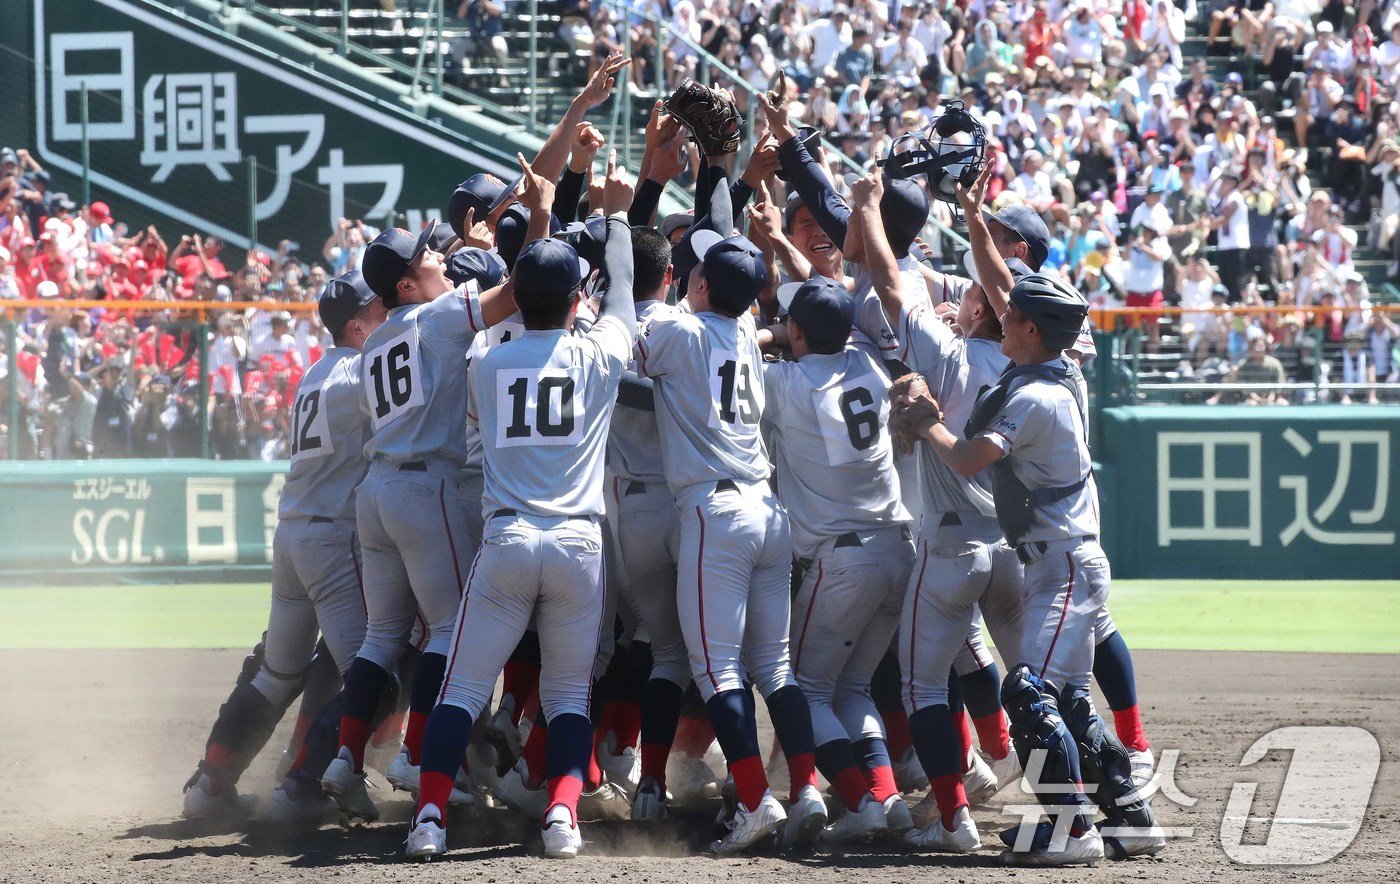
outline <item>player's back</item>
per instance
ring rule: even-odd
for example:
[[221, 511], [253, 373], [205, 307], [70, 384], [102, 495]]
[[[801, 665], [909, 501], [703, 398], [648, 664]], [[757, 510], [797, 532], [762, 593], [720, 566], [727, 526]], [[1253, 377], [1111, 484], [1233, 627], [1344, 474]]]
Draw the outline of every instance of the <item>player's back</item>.
[[767, 396], [765, 420], [774, 424], [779, 442], [774, 456], [779, 495], [789, 512], [797, 555], [810, 557], [821, 540], [848, 532], [900, 524], [910, 517], [901, 502], [888, 426], [888, 378], [871, 354], [852, 345], [835, 354], [809, 354], [796, 362], [764, 364], [764, 385]]
[[585, 336], [572, 335], [565, 329], [527, 330], [511, 341], [489, 348], [471, 367], [469, 418], [478, 424], [483, 447], [485, 482], [482, 503], [486, 517], [501, 509], [546, 516], [595, 515], [603, 514], [603, 465], [606, 441], [620, 379], [631, 352], [632, 340], [617, 319], [603, 319]]
[[455, 290], [424, 304], [399, 306], [391, 310], [385, 322], [369, 336], [363, 347], [362, 380], [370, 413], [372, 435], [364, 451], [367, 458], [399, 463], [423, 460], [440, 460], [459, 467], [467, 462], [469, 454], [466, 432], [467, 352], [476, 334], [483, 326], [476, 297]]
[[648, 323], [637, 345], [643, 373], [657, 381], [655, 398], [667, 480], [678, 499], [685, 489], [726, 479], [758, 482], [770, 474], [759, 425], [765, 401], [761, 375], [762, 358], [752, 321], [747, 316], [736, 319], [709, 312], [694, 314], [678, 311], [657, 317]]
[[[609, 471], [615, 476], [630, 482], [653, 483], [665, 483], [666, 479], [662, 458], [660, 433], [655, 409], [635, 408], [619, 402], [613, 414], [608, 440], [607, 459]], [[637, 305], [636, 312], [638, 324], [643, 325], [655, 316], [673, 312], [676, 308], [657, 301]], [[640, 374], [641, 366], [635, 359], [629, 367]]]
[[334, 347], [313, 365], [300, 380], [291, 412], [290, 467], [279, 502], [279, 518], [314, 517], [352, 520], [355, 516], [355, 490], [365, 476], [368, 464], [363, 452], [370, 432], [370, 422], [364, 408], [361, 384], [361, 352], [349, 347]]

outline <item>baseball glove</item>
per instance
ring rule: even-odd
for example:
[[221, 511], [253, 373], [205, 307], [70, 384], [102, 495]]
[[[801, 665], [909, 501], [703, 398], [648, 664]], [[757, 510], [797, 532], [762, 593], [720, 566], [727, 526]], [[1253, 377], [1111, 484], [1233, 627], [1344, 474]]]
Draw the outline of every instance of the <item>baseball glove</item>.
[[898, 453], [906, 455], [913, 452], [917, 442], [932, 425], [942, 420], [942, 413], [936, 401], [932, 396], [923, 376], [917, 373], [909, 373], [895, 380], [888, 391], [892, 407], [889, 425]]
[[742, 118], [733, 100], [723, 93], [686, 77], [665, 102], [665, 111], [688, 128], [693, 139], [707, 157], [719, 157], [738, 151], [742, 131]]

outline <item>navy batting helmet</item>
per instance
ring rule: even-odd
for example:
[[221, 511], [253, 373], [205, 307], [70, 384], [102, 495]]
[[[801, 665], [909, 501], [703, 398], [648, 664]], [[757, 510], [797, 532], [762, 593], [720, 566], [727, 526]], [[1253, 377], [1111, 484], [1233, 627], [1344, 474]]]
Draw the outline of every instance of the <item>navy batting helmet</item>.
[[1089, 309], [1089, 304], [1081, 293], [1058, 275], [1042, 273], [1032, 273], [1020, 279], [1009, 292], [1009, 301], [1025, 317], [1037, 325], [1047, 350], [1064, 350], [1076, 341]]

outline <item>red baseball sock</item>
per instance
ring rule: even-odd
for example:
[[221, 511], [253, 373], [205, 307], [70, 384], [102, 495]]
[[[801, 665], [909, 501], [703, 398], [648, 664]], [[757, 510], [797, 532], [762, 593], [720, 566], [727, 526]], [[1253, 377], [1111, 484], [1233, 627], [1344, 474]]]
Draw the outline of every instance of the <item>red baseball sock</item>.
[[526, 785], [534, 788], [544, 781], [546, 775], [547, 755], [547, 725], [536, 724], [531, 730], [522, 749], [522, 758], [525, 763], [527, 771]]
[[850, 812], [857, 812], [863, 799], [871, 794], [866, 780], [857, 765], [851, 765], [838, 773], [832, 781], [832, 785], [845, 806]]
[[357, 774], [363, 772], [365, 746], [369, 738], [371, 730], [369, 720], [351, 716], [343, 716], [341, 721], [340, 738], [340, 748], [346, 749], [350, 752], [354, 769]]
[[769, 787], [764, 767], [760, 756], [753, 755], [730, 762], [729, 769], [734, 778], [738, 800], [746, 810], [752, 811], [760, 804]]
[[956, 813], [960, 807], [969, 806], [960, 774], [944, 774], [932, 778], [930, 785], [938, 806], [943, 827], [951, 832], [955, 822]]
[[548, 782], [549, 801], [546, 811], [546, 816], [555, 806], [562, 805], [568, 810], [576, 826], [577, 822], [577, 805], [584, 786], [583, 782], [576, 777], [567, 775], [551, 778]]
[[953, 716], [958, 729], [960, 738], [964, 772], [970, 769], [973, 743], [971, 723], [969, 717], [965, 711], [960, 711]]
[[816, 786], [817, 780], [815, 761], [815, 754], [811, 752], [793, 754], [787, 757], [790, 781], [790, 801], [796, 801], [804, 788], [808, 786]]
[[715, 738], [713, 727], [707, 716], [692, 718], [684, 716], [679, 721], [676, 743], [676, 747], [684, 754], [690, 757], [702, 758]]
[[377, 748], [391, 743], [400, 739], [404, 732], [406, 714], [396, 711], [389, 715], [374, 732], [371, 738], [370, 743]]
[[1150, 748], [1150, 744], [1145, 735], [1143, 728], [1138, 704], [1134, 705], [1126, 709], [1113, 711], [1114, 724], [1116, 732], [1120, 740], [1129, 750], [1142, 752]]
[[445, 816], [454, 782], [453, 776], [436, 771], [423, 771], [420, 776], [420, 791], [418, 805], [419, 812], [429, 804], [435, 805], [441, 813]]
[[206, 752], [203, 761], [203, 770], [209, 776], [212, 787], [216, 790], [222, 787], [224, 777], [233, 760], [233, 753], [227, 747], [215, 742], [210, 742], [206, 748]]
[[539, 665], [511, 660], [506, 663], [503, 670], [503, 702], [507, 695], [512, 698], [511, 714], [512, 722], [518, 726], [522, 715], [529, 703], [537, 693], [540, 670]]
[[886, 735], [886, 743], [891, 759], [902, 759], [913, 747], [907, 715], [903, 709], [897, 710], [885, 710], [880, 712]]
[[299, 750], [304, 742], [307, 733], [314, 719], [313, 716], [298, 714], [295, 720], [294, 727], [288, 743], [289, 749], [295, 750]]
[[661, 743], [643, 743], [641, 747], [641, 755], [642, 759], [641, 770], [642, 777], [652, 777], [663, 790], [665, 786], [665, 774], [671, 746]]
[[1007, 718], [1000, 709], [993, 713], [973, 719], [973, 724], [976, 729], [980, 746], [993, 759], [1004, 759], [1010, 751], [1011, 746]]
[[592, 750], [589, 755], [589, 763], [585, 785], [588, 792], [595, 791], [601, 784], [603, 780], [603, 775], [597, 760], [598, 754], [598, 747], [604, 732], [600, 729], [594, 731]]
[[892, 767], [888, 765], [878, 765], [869, 769], [865, 777], [866, 782], [870, 792], [875, 799], [882, 804], [892, 796], [899, 794], [895, 780]]
[[416, 765], [420, 763], [420, 758], [423, 734], [429, 714], [410, 710], [407, 720], [407, 726], [404, 737], [403, 744], [404, 748], [407, 752], [410, 763]]
[[610, 729], [615, 733], [616, 740], [615, 751], [619, 753], [625, 748], [636, 748], [639, 742], [641, 727], [641, 706], [639, 702], [623, 701], [616, 704]]

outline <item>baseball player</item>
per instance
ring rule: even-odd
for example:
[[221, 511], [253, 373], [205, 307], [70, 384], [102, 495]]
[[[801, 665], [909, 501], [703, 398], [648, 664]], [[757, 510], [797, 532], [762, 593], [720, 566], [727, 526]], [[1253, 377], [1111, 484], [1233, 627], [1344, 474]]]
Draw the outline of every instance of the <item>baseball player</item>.
[[386, 321], [365, 341], [361, 384], [372, 430], [363, 451], [371, 463], [357, 495], [357, 519], [363, 552], [368, 619], [364, 643], [347, 673], [339, 751], [322, 776], [322, 786], [347, 816], [375, 820], [379, 814], [364, 785], [364, 756], [372, 712], [420, 610], [429, 636], [414, 677], [404, 747], [385, 775], [397, 787], [415, 792], [423, 727], [440, 688], [458, 603], [480, 535], [473, 535], [462, 482], [471, 454], [466, 432], [467, 352], [478, 332], [506, 318], [515, 309], [507, 285], [478, 294], [454, 288], [445, 275], [442, 256], [427, 246], [436, 224], [428, 224], [416, 238], [403, 229], [387, 229], [366, 247], [363, 263], [364, 279], [390, 310]]
[[[812, 844], [826, 822], [825, 808], [816, 786], [810, 711], [804, 695], [793, 679], [788, 660], [788, 639], [791, 539], [786, 514], [768, 487], [769, 466], [759, 429], [764, 403], [757, 332], [746, 313], [766, 284], [768, 274], [762, 254], [743, 236], [726, 236], [731, 217], [727, 179], [719, 160], [710, 160], [711, 216], [722, 220], [722, 233], [699, 222], [686, 236], [685, 245], [699, 259], [687, 279], [687, 300], [694, 313], [659, 314], [648, 322], [637, 349], [643, 374], [653, 379], [665, 474], [681, 514], [677, 606], [694, 680], [701, 691], [735, 783], [739, 807], [727, 836], [710, 845], [714, 854], [733, 854], [782, 829], [786, 845]], [[790, 768], [790, 814], [771, 795], [759, 752], [754, 711], [745, 673], [765, 699]]]
[[[585, 337], [569, 333], [585, 276], [576, 251], [568, 244], [548, 238], [530, 242], [518, 258], [511, 281], [526, 329], [520, 338], [488, 350], [470, 369], [468, 419], [479, 425], [485, 456], [483, 511], [488, 517], [483, 547], [473, 564], [453, 636], [451, 663], [427, 732], [418, 810], [405, 845], [409, 859], [430, 858], [446, 851], [444, 811], [475, 718], [489, 701], [496, 678], [534, 615], [541, 645], [540, 700], [549, 723], [549, 803], [542, 822], [545, 856], [571, 859], [583, 848], [576, 813], [593, 744], [589, 708], [596, 649], [605, 628], [602, 537], [599, 522], [604, 510], [602, 480], [606, 437], [618, 387], [635, 341], [635, 321], [629, 295], [632, 287], [630, 233], [625, 214], [633, 189], [610, 167], [604, 198], [609, 218], [603, 315]], [[528, 194], [553, 197], [553, 184], [525, 168]], [[533, 212], [548, 212], [548, 200], [530, 205]]]
[[[1047, 822], [1006, 832], [1008, 862], [1033, 865], [1093, 864], [1105, 855], [1105, 841], [1115, 858], [1156, 853], [1165, 843], [1152, 813], [1133, 785], [1127, 752], [1094, 711], [1089, 697], [1094, 621], [1109, 592], [1109, 567], [1099, 543], [1097, 499], [1086, 435], [1086, 390], [1077, 368], [1062, 355], [1074, 341], [1089, 307], [1083, 296], [1059, 278], [1039, 273], [1024, 277], [1010, 288], [1002, 349], [1014, 366], [976, 400], [962, 437], [951, 432], [928, 388], [916, 383], [895, 398], [896, 415], [954, 471], [968, 477], [992, 469], [994, 503], [1003, 535], [1024, 565], [1024, 629], [1016, 664], [1007, 676], [1002, 692], [1018, 754], [1028, 768], [1032, 750], [1042, 750], [1044, 765], [1036, 785], [1050, 815], [1069, 814], [1068, 834]], [[1008, 272], [993, 249], [984, 256], [995, 272], [981, 274], [991, 288], [1000, 285]], [[1104, 837], [1094, 826], [1094, 806], [1081, 783], [1087, 785], [1106, 816]]]
[[[1022, 566], [1002, 540], [992, 498], [990, 475], [959, 476], [925, 446], [921, 446], [926, 518], [920, 530], [919, 563], [904, 609], [899, 650], [912, 738], [941, 817], [905, 838], [911, 845], [928, 850], [968, 852], [980, 846], [963, 777], [968, 750], [957, 726], [966, 721], [961, 712], [952, 717], [948, 692], [950, 668], [965, 645], [979, 603], [1005, 649], [1020, 645]], [[978, 391], [995, 383], [1009, 362], [1001, 350], [998, 308], [1005, 300], [1004, 289], [973, 285], [964, 295], [956, 314], [960, 337], [919, 298], [907, 298], [878, 218], [884, 184], [878, 175], [857, 181], [852, 190], [866, 259], [890, 322], [899, 329], [899, 360], [922, 374], [955, 425], [969, 414]], [[975, 209], [967, 211], [974, 255], [993, 249], [982, 218]], [[1004, 764], [998, 779], [1010, 779], [1015, 770]], [[965, 197], [980, 204], [980, 188]], [[983, 188], [990, 170], [985, 169], [978, 185]]]
[[888, 378], [872, 347], [847, 346], [855, 310], [854, 300], [840, 281], [817, 275], [792, 288], [786, 327], [795, 362], [764, 362], [765, 421], [773, 426], [777, 439], [774, 459], [778, 491], [790, 515], [795, 553], [804, 573], [792, 610], [793, 673], [811, 705], [817, 765], [849, 811], [825, 830], [824, 839], [835, 843], [857, 841], [889, 829], [901, 834], [913, 826], [908, 810], [898, 793], [877, 712], [870, 695], [870, 679], [894, 637], [915, 556], [905, 511], [900, 499], [887, 423]]
[[[365, 599], [360, 577], [360, 551], [354, 515], [355, 491], [367, 469], [361, 452], [369, 435], [369, 422], [361, 406], [360, 352], [367, 338], [386, 318], [385, 304], [354, 270], [329, 282], [318, 300], [318, 312], [335, 345], [300, 379], [292, 412], [290, 469], [280, 494], [278, 526], [274, 535], [272, 601], [261, 664], [249, 681], [241, 680], [222, 707], [210, 734], [205, 755], [184, 794], [184, 815], [188, 818], [206, 817], [211, 809], [237, 803], [235, 783], [267, 739], [290, 701], [299, 693], [320, 631], [342, 676], [346, 671], [365, 636]], [[274, 812], [293, 798], [280, 788], [274, 794]]]

